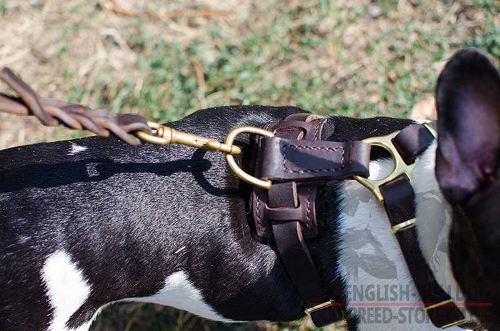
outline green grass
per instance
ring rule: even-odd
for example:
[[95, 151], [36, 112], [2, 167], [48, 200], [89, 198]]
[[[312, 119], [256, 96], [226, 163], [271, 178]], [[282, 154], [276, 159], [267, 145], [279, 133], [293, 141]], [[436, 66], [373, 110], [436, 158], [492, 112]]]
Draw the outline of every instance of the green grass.
[[[229, 7], [229, 17], [200, 18], [196, 17], [170, 19], [164, 22], [144, 17], [131, 17], [112, 13], [97, 1], [77, 0], [70, 3], [60, 0], [18, 8], [15, 1], [0, 0], [0, 17], [7, 32], [23, 18], [34, 17], [25, 36], [16, 31], [16, 37], [38, 41], [34, 47], [44, 56], [36, 57], [25, 56], [11, 65], [42, 94], [59, 97], [97, 107], [107, 107], [116, 112], [135, 112], [157, 121], [170, 121], [178, 119], [201, 108], [232, 104], [295, 105], [319, 114], [367, 117], [379, 115], [407, 117], [415, 102], [432, 94], [440, 70], [445, 60], [461, 47], [479, 47], [497, 60], [500, 56], [499, 4], [496, 0], [442, 2], [427, 0], [400, 1], [394, 0], [373, 1], [382, 14], [376, 18], [368, 17], [367, 2], [361, 0], [345, 1], [250, 1]], [[309, 324], [299, 323], [273, 325], [267, 324], [227, 325], [205, 321], [183, 312], [151, 305], [117, 304], [105, 310], [94, 325], [93, 331], [116, 330], [132, 331], [181, 330], [309, 330]], [[187, 7], [180, 1], [165, 2], [157, 0], [148, 3], [149, 8], [179, 10]], [[57, 139], [80, 136], [78, 132], [58, 131]], [[24, 46], [9, 38], [4, 46], [14, 50]], [[214, 0], [203, 2], [216, 6], [220, 3]], [[52, 82], [57, 88], [48, 88]]]
[[[117, 112], [138, 111], [155, 120], [166, 121], [177, 119], [201, 108], [230, 104], [292, 104], [320, 114], [337, 114], [355, 116], [371, 116], [375, 115], [406, 116], [416, 100], [433, 92], [438, 72], [437, 64], [445, 60], [457, 49], [464, 46], [479, 47], [495, 57], [499, 56], [499, 28], [494, 20], [499, 7], [493, 0], [464, 5], [465, 12], [480, 12], [483, 20], [471, 34], [458, 24], [443, 24], [438, 14], [433, 12], [433, 1], [421, 1], [421, 9], [417, 8], [411, 12], [422, 21], [409, 19], [395, 29], [390, 28], [390, 20], [399, 18], [394, 13], [398, 2], [381, 0], [384, 15], [376, 20], [368, 18], [362, 6], [350, 8], [335, 5], [327, 1], [309, 1], [306, 5], [288, 9], [277, 2], [271, 1], [256, 15], [275, 12], [277, 19], [261, 22], [258, 27], [242, 33], [239, 38], [210, 23], [202, 39], [194, 39], [187, 43], [160, 40], [146, 28], [139, 25], [128, 36], [127, 43], [137, 55], [135, 65], [136, 75], [113, 86], [113, 76], [98, 76], [90, 90], [78, 87], [70, 91], [73, 101], [80, 101], [83, 94], [90, 94], [98, 104], [110, 107]], [[362, 26], [378, 20], [389, 32], [375, 34]], [[205, 86], [201, 89], [194, 70], [195, 61], [202, 67]], [[346, 45], [345, 34], [355, 29], [355, 39]], [[144, 79], [138, 88], [137, 77]]]
[[[280, 323], [272, 326], [268, 323], [256, 323], [226, 324], [204, 320], [188, 313], [169, 308], [165, 308], [148, 304], [118, 304], [117, 306], [104, 310], [96, 322], [91, 330], [97, 330], [158, 331], [166, 331], [170, 330], [175, 331], [195, 330], [216, 331], [241, 331], [264, 330], [281, 330], [294, 331], [305, 330], [305, 327], [300, 325], [300, 322], [288, 323]], [[313, 327], [309, 330], [316, 330]]]

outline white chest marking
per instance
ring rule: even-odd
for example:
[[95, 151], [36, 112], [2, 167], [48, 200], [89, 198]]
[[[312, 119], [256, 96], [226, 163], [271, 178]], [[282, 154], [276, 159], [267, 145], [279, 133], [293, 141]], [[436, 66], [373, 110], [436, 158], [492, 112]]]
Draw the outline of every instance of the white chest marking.
[[[390, 224], [384, 208], [368, 190], [355, 181], [347, 181], [343, 183], [342, 210], [340, 217], [340, 230], [342, 242], [339, 261], [341, 274], [346, 281], [347, 287], [348, 307], [360, 316], [360, 330], [439, 330], [425, 317], [421, 304], [421, 300], [415, 287], [396, 238], [390, 231]], [[382, 178], [392, 166], [392, 161], [386, 160], [370, 162], [370, 173], [377, 178]], [[418, 181], [426, 181], [425, 177], [418, 177]]]
[[77, 145], [79, 144], [71, 143], [71, 146], [69, 151], [67, 155], [70, 156], [72, 156], [84, 151], [88, 149], [88, 147]]
[[195, 288], [183, 271], [178, 271], [169, 276], [166, 280], [163, 288], [153, 296], [128, 299], [124, 301], [132, 301], [149, 302], [169, 306], [188, 311], [205, 318], [225, 322], [234, 322], [223, 317], [215, 312], [208, 304], [204, 302], [203, 298], [199, 290]]
[[[81, 271], [77, 268], [76, 264], [72, 262], [70, 257], [65, 251], [56, 251], [47, 258], [41, 272], [41, 276], [46, 287], [48, 296], [53, 312], [53, 317], [48, 330], [51, 331], [67, 331], [66, 324], [68, 320], [87, 299], [91, 291], [91, 287], [84, 278]], [[80, 328], [77, 330], [85, 330], [85, 328]]]

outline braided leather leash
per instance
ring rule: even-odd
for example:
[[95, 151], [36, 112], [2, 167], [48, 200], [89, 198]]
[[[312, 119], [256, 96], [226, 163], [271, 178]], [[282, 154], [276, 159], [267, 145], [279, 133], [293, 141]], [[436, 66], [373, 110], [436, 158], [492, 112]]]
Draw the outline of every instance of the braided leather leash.
[[113, 134], [120, 139], [129, 144], [134, 145], [141, 144], [135, 133], [139, 131], [151, 133], [152, 130], [144, 118], [139, 115], [126, 114], [118, 115], [113, 113], [106, 109], [94, 109], [78, 104], [69, 104], [59, 100], [44, 98], [40, 98], [20, 77], [15, 74], [8, 68], [3, 68], [0, 73], [0, 79], [6, 83], [18, 96], [9, 96], [0, 92], [0, 112], [5, 112], [25, 116], [35, 116], [43, 124], [47, 126], [63, 125], [69, 128], [77, 130], [87, 130], [101, 137], [107, 137]]
[[[253, 131], [257, 128], [238, 128], [228, 135], [227, 141], [231, 141], [231, 143], [222, 143], [213, 139], [178, 131], [155, 122], [149, 122], [142, 116], [135, 114], [116, 114], [104, 108], [94, 109], [78, 104], [71, 104], [58, 100], [39, 97], [28, 84], [27, 84], [9, 68], [5, 67], [0, 71], [0, 79], [18, 95], [14, 96], [0, 93], [0, 112], [9, 113], [22, 116], [35, 116], [43, 125], [52, 126], [62, 125], [74, 130], [86, 130], [102, 137], [108, 137], [112, 135], [131, 145], [139, 145], [141, 141], [156, 144], [171, 144], [176, 143], [223, 153], [227, 155], [234, 155], [242, 153], [238, 146], [231, 144], [236, 135], [246, 129]], [[231, 163], [235, 159], [229, 158], [227, 162]], [[234, 169], [239, 177], [238, 169]]]

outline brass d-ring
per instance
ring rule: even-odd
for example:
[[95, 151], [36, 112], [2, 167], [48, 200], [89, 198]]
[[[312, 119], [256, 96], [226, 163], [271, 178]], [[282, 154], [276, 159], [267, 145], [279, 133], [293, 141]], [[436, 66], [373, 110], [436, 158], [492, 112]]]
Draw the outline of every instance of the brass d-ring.
[[[233, 155], [229, 154], [225, 154], [226, 160], [230, 168], [237, 177], [246, 182], [260, 188], [265, 189], [269, 189], [272, 184], [270, 180], [263, 179], [259, 179], [255, 177], [250, 175], [242, 170], [239, 166], [235, 160]], [[242, 126], [234, 129], [230, 131], [225, 140], [225, 145], [232, 146], [236, 137], [237, 136], [242, 133], [252, 133], [260, 135], [269, 137], [273, 137], [275, 135], [271, 132], [260, 128], [249, 126]]]
[[354, 179], [370, 190], [382, 204], [385, 201], [380, 190], [381, 186], [403, 175], [409, 179], [415, 164], [407, 165], [403, 160], [392, 141], [392, 139], [398, 135], [400, 131], [398, 131], [385, 136], [367, 138], [362, 141], [368, 144], [374, 146], [382, 147], [389, 152], [394, 163], [394, 167], [391, 173], [384, 178], [380, 179], [371, 179], [359, 176], [354, 176]]

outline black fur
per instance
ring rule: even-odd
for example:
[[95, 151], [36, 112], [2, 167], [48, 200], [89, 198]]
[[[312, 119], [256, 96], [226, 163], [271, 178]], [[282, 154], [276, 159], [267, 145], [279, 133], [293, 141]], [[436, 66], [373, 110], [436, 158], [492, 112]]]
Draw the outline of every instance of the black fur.
[[[88, 138], [72, 141], [89, 149], [72, 156], [68, 155], [72, 142], [59, 142], [14, 148], [0, 152], [0, 266], [1, 289], [0, 294], [0, 330], [44, 330], [51, 319], [50, 307], [40, 278], [40, 271], [47, 256], [60, 248], [69, 252], [92, 286], [92, 295], [72, 317], [68, 326], [76, 327], [87, 321], [99, 307], [108, 302], [131, 297], [152, 295], [161, 288], [166, 277], [178, 270], [184, 270], [206, 300], [220, 315], [235, 320], [293, 320], [302, 317], [304, 306], [287, 277], [273, 248], [252, 238], [246, 219], [245, 208], [248, 193], [229, 171], [221, 155], [179, 146], [127, 145], [114, 139]], [[221, 139], [233, 127], [240, 125], [257, 125], [304, 110], [292, 107], [226, 107], [203, 110], [170, 125], [181, 130]], [[337, 245], [336, 226], [338, 193], [333, 185], [322, 190], [318, 210], [322, 233], [319, 238], [311, 241], [310, 249], [333, 296], [344, 301], [344, 285], [337, 275]], [[381, 118], [361, 120], [337, 117], [330, 120], [335, 126], [334, 140], [343, 141], [388, 133], [407, 125], [409, 121]], [[351, 316], [350, 327], [355, 330], [356, 320]], [[178, 249], [185, 246], [181, 253], [175, 254]]]

